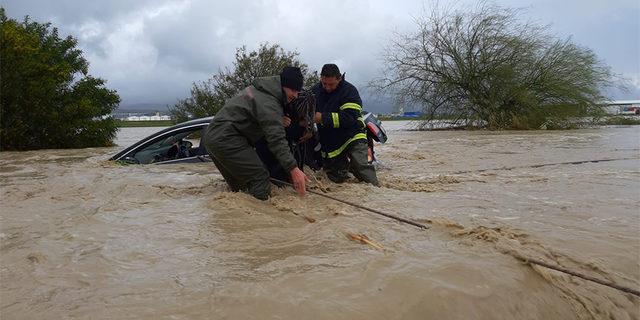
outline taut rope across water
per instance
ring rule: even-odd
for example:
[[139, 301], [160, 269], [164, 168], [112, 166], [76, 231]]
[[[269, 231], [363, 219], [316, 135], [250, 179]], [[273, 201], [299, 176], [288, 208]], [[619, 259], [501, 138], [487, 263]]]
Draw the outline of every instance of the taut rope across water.
[[[577, 277], [627, 293], [640, 297], [640, 291], [632, 288], [620, 285], [610, 281], [603, 280], [573, 271], [563, 267], [552, 265], [538, 259], [526, 257], [513, 253], [506, 253], [525, 263], [532, 265], [537, 265]], [[369, 208], [358, 204], [321, 193], [312, 190], [306, 189], [307, 192], [327, 198], [361, 209], [365, 210], [405, 223], [416, 226], [423, 230], [429, 229], [429, 227], [423, 224], [375, 209]], [[565, 164], [575, 164], [589, 162], [611, 161], [624, 159], [605, 159], [603, 160], [596, 160], [573, 162], [568, 162]], [[293, 184], [280, 180], [274, 178], [270, 178], [272, 181], [293, 187]], [[636, 158], [628, 158], [631, 159], [638, 159]]]
[[449, 172], [445, 172], [445, 174], [458, 174], [478, 172], [492, 171], [505, 170], [519, 169], [524, 168], [535, 168], [547, 166], [562, 165], [573, 164], [573, 165], [589, 163], [607, 162], [612, 161], [632, 160], [636, 159], [640, 159], [640, 157], [629, 157], [627, 158], [600, 159], [588, 160], [574, 161], [568, 162], [548, 163], [533, 165], [519, 166], [507, 167], [491, 168], [485, 169], [469, 170]]
[[[355, 203], [330, 196], [322, 193], [316, 192], [312, 190], [306, 189], [307, 192], [314, 194], [334, 200], [340, 202], [347, 204], [351, 206], [372, 212], [401, 222], [416, 226], [422, 229], [428, 229], [429, 227], [423, 224], [391, 214], [383, 212], [379, 210], [369, 208]], [[283, 184], [293, 187], [294, 186], [290, 183], [280, 180], [274, 178], [270, 178], [272, 181]]]

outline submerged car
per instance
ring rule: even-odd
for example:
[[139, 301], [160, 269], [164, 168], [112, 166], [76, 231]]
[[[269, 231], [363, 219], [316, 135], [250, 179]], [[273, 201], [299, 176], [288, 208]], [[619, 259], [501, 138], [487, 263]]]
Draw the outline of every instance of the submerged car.
[[118, 161], [130, 164], [172, 163], [195, 162], [202, 162], [211, 161], [207, 152], [200, 138], [204, 136], [204, 131], [214, 117], [208, 117], [188, 121], [166, 128], [143, 139], [137, 142], [114, 155], [108, 160]]
[[[130, 164], [157, 164], [180, 163], [195, 163], [211, 161], [210, 157], [207, 152], [201, 139], [204, 135], [206, 128], [214, 117], [208, 117], [188, 121], [166, 128], [143, 139], [137, 142], [114, 155], [109, 160]], [[373, 149], [373, 141], [384, 143], [387, 139], [387, 135], [379, 119], [373, 113], [366, 113], [363, 117], [367, 129], [367, 133], [369, 144], [369, 151], [370, 161], [375, 161]]]

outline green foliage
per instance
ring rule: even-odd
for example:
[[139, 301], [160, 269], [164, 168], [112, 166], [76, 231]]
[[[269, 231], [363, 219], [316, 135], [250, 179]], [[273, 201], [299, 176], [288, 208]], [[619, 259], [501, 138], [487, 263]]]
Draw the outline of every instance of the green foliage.
[[115, 92], [104, 87], [104, 80], [87, 75], [88, 63], [82, 56], [82, 51], [76, 48], [77, 40], [70, 36], [63, 39], [59, 37], [57, 29], [51, 27], [50, 23], [43, 24], [32, 21], [27, 16], [22, 23], [6, 17], [4, 8], [0, 8], [0, 60], [1, 81], [0, 96], [0, 150], [22, 150], [48, 148], [72, 148], [106, 146], [111, 145], [117, 129], [114, 120], [107, 116], [116, 108], [121, 99]]
[[300, 67], [305, 79], [305, 88], [309, 88], [320, 80], [316, 72], [310, 73], [306, 64], [299, 61], [299, 52], [284, 51], [278, 44], [271, 45], [263, 42], [257, 51], [248, 52], [245, 46], [237, 49], [232, 71], [226, 68], [200, 84], [194, 82], [191, 91], [191, 96], [180, 101], [170, 109], [171, 116], [179, 123], [194, 118], [208, 117], [216, 114], [224, 104], [226, 100], [232, 97], [240, 91], [251, 84], [253, 80], [259, 77], [278, 75], [284, 67], [289, 66]]
[[536, 108], [530, 108], [528, 112], [516, 115], [512, 117], [512, 122], [508, 129], [528, 130], [531, 129], [545, 129], [549, 130], [570, 129], [574, 129], [583, 126], [588, 126], [597, 124], [600, 118], [605, 114], [600, 106], [593, 107], [582, 105], [544, 105]]
[[[387, 49], [385, 54], [386, 68], [385, 77], [373, 83], [374, 87], [390, 90], [396, 94], [397, 100], [421, 106], [430, 119], [443, 116], [453, 118], [462, 125], [473, 125], [482, 124], [492, 129], [525, 128], [536, 129], [545, 122], [552, 119], [599, 114], [598, 102], [605, 100], [600, 90], [612, 84], [612, 74], [609, 67], [601, 63], [592, 51], [574, 44], [569, 40], [559, 40], [548, 34], [544, 27], [518, 22], [518, 11], [488, 5], [482, 1], [476, 10], [462, 11], [433, 9], [429, 14], [417, 20], [418, 32], [398, 36]], [[558, 106], [572, 106], [581, 114], [569, 113], [554, 108]]]
[[601, 122], [601, 124], [608, 125], [640, 125], [640, 117], [634, 116], [610, 116], [612, 117], [608, 117]]

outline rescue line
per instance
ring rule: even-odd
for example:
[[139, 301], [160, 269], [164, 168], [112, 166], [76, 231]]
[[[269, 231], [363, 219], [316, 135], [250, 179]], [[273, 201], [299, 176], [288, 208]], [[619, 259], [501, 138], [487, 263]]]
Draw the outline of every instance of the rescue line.
[[[417, 222], [411, 220], [370, 208], [351, 202], [337, 198], [321, 193], [312, 190], [306, 189], [307, 192], [314, 194], [334, 200], [343, 203], [347, 204], [354, 207], [369, 211], [395, 220], [415, 226], [420, 228], [424, 230], [429, 229], [429, 227], [421, 223]], [[294, 187], [293, 184], [274, 178], [270, 178], [272, 181], [292, 187]]]
[[534, 165], [521, 166], [505, 167], [494, 168], [471, 170], [458, 171], [450, 172], [446, 172], [442, 174], [458, 174], [478, 172], [492, 171], [517, 169], [524, 168], [536, 168], [548, 166], [561, 165], [573, 164], [573, 165], [589, 163], [607, 162], [612, 161], [632, 160], [636, 159], [640, 159], [640, 157], [630, 157], [626, 158], [614, 158], [602, 159], [586, 160], [565, 162], [551, 163], [546, 163]]
[[[527, 257], [512, 253], [505, 253], [531, 266], [536, 265], [560, 272], [602, 285], [627, 293], [640, 297], [640, 291], [632, 288], [620, 285], [610, 281], [600, 279], [577, 272], [568, 269], [561, 266], [555, 266], [534, 258]], [[337, 201], [351, 206], [372, 212], [401, 222], [416, 226], [423, 230], [429, 229], [429, 227], [421, 223], [400, 217], [374, 209], [363, 206], [358, 204], [321, 193], [312, 190], [306, 189], [307, 192]], [[572, 162], [558, 163], [556, 164], [577, 164], [590, 162], [613, 161], [620, 160], [637, 159], [639, 158], [623, 158], [619, 159], [611, 159], [593, 160]], [[293, 184], [273, 178], [269, 179], [273, 181], [294, 188]], [[542, 164], [544, 165], [530, 166], [524, 166], [527, 167], [537, 167], [547, 165], [557, 165], [555, 164]], [[488, 171], [493, 169], [484, 169]], [[467, 171], [470, 172], [478, 172], [476, 171]]]

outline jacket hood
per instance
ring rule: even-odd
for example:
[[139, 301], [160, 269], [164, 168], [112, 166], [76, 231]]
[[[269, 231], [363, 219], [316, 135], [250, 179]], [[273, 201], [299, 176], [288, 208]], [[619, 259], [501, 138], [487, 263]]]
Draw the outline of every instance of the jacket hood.
[[282, 103], [284, 102], [284, 97], [281, 84], [280, 77], [278, 76], [272, 76], [266, 77], [258, 78], [254, 80], [253, 85], [256, 89], [266, 93], [275, 97]]

